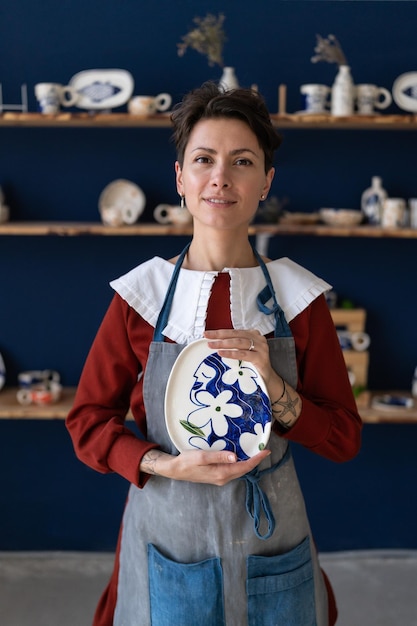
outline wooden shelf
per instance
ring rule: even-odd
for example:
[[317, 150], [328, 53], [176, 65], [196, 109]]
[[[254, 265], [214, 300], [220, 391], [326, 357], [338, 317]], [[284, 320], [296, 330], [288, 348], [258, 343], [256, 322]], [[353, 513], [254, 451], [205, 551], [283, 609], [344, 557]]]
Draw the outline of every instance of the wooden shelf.
[[[18, 403], [16, 396], [17, 388], [9, 387], [0, 391], [0, 419], [46, 420], [53, 419], [65, 419], [72, 406], [76, 388], [72, 387], [64, 388], [62, 393], [62, 397], [60, 401], [56, 403], [47, 405], [32, 405], [24, 406]], [[413, 409], [396, 411], [382, 411], [371, 408], [372, 393], [368, 392], [364, 392], [358, 399], [358, 405], [359, 411], [364, 423], [413, 423], [417, 424], [417, 405]], [[403, 395], [410, 395], [403, 392], [394, 392]], [[128, 417], [129, 420], [133, 419], [129, 412]]]
[[[152, 116], [144, 117], [132, 115], [128, 113], [101, 113], [95, 114], [62, 112], [56, 115], [46, 115], [39, 113], [26, 113], [6, 112], [0, 115], [0, 127], [72, 127], [99, 128], [108, 127], [167, 128], [171, 127], [170, 113], [160, 113]], [[278, 129], [299, 129], [312, 130], [316, 129], [359, 130], [417, 130], [417, 116], [405, 114], [395, 115], [353, 116], [342, 118], [325, 115], [279, 114], [271, 114], [271, 120]]]
[[17, 388], [9, 387], [0, 391], [0, 419], [65, 419], [73, 403], [75, 392], [75, 388], [71, 387], [63, 388], [62, 395], [60, 402], [44, 405], [21, 405], [17, 400], [16, 396]]
[[[174, 225], [161, 225], [157, 223], [139, 223], [115, 227], [105, 225], [100, 222], [44, 222], [40, 221], [26, 222], [15, 221], [0, 224], [0, 236], [45, 236], [49, 235], [68, 236], [95, 236], [99, 235], [108, 236], [188, 236], [192, 234], [192, 226]], [[273, 236], [307, 236], [385, 238], [404, 238], [412, 239], [417, 238], [417, 229], [405, 228], [383, 228], [372, 226], [341, 227], [321, 225], [308, 225], [286, 224], [276, 223], [278, 224], [254, 224], [249, 227], [249, 235], [261, 234]]]

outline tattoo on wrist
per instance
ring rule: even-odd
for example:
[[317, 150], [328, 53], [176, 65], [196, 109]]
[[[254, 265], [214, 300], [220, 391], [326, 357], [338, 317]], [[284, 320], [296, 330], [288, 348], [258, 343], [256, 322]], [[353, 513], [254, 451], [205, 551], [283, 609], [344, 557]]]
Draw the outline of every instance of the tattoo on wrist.
[[142, 471], [149, 474], [154, 475], [158, 475], [158, 472], [156, 470], [156, 464], [157, 460], [161, 454], [161, 450], [150, 450], [143, 456], [141, 464]]
[[299, 403], [299, 399], [298, 395], [292, 399], [286, 387], [285, 381], [282, 378], [283, 384], [283, 392], [278, 400], [274, 401], [271, 405], [273, 415], [276, 420], [284, 430], [289, 430], [295, 420], [293, 418], [297, 418], [297, 406]]

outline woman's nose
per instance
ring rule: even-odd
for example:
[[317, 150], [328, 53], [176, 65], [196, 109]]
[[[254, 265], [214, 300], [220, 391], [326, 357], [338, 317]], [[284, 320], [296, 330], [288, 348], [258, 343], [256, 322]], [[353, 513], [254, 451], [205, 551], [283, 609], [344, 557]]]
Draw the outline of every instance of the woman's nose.
[[212, 171], [211, 183], [215, 186], [221, 188], [230, 187], [231, 183], [231, 177], [227, 167], [219, 163]]

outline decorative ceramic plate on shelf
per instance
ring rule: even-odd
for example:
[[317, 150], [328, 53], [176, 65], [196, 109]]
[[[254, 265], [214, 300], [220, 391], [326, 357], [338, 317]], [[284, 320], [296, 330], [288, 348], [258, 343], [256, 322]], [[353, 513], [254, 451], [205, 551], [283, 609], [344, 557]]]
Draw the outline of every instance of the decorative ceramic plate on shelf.
[[417, 72], [409, 72], [399, 76], [394, 82], [392, 92], [395, 103], [402, 109], [406, 111], [417, 113]]
[[208, 348], [207, 340], [202, 339], [189, 344], [180, 354], [175, 362], [168, 380], [165, 398], [165, 417], [167, 429], [172, 442], [180, 452], [193, 449], [212, 450], [226, 450], [234, 452], [240, 460], [245, 460], [253, 456], [266, 447], [271, 431], [271, 407], [265, 384], [257, 369], [249, 362], [220, 357], [217, 352]]
[[138, 219], [144, 210], [146, 202], [145, 194], [141, 188], [131, 181], [123, 179], [117, 179], [106, 186], [100, 194], [98, 203], [101, 216], [104, 223], [108, 225], [115, 226], [123, 224], [134, 224]]
[[375, 396], [372, 401], [372, 408], [382, 410], [395, 411], [399, 411], [409, 410], [414, 407], [414, 403], [413, 399], [407, 396], [395, 395], [387, 395]]
[[106, 70], [86, 70], [78, 73], [70, 79], [69, 84], [78, 94], [78, 99], [74, 105], [80, 108], [89, 110], [112, 109], [121, 106], [127, 103], [133, 93], [134, 83], [132, 75], [125, 70], [113, 69]]
[[322, 208], [319, 212], [320, 218], [324, 223], [329, 225], [336, 226], [351, 226], [360, 224], [362, 221], [364, 216], [361, 210], [346, 209]]

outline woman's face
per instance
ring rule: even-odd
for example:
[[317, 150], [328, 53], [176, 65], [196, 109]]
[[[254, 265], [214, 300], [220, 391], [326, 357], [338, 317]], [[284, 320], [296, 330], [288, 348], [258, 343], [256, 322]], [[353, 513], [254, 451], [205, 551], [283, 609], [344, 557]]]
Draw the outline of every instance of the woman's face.
[[177, 189], [179, 194], [185, 196], [187, 206], [196, 221], [215, 228], [228, 229], [248, 225], [256, 212], [261, 196], [266, 197], [270, 188], [274, 173], [273, 167], [269, 172], [265, 173], [264, 153], [251, 129], [242, 120], [226, 118], [200, 120], [192, 130], [185, 151], [182, 169], [176, 162]]

